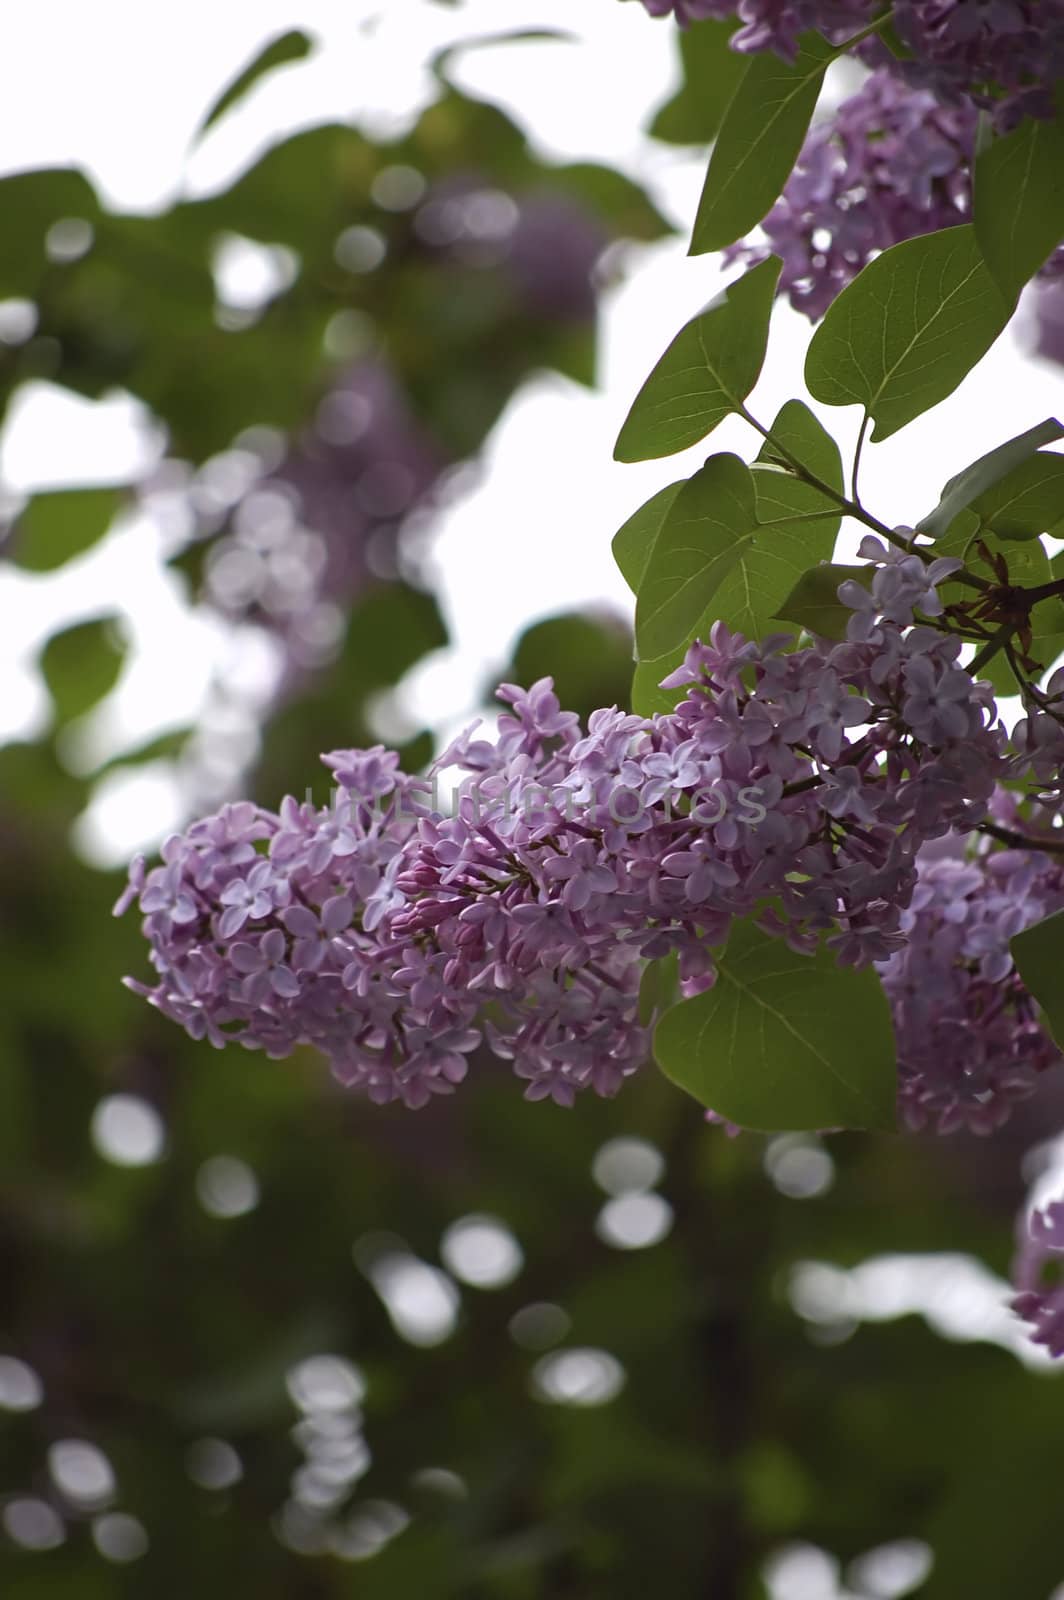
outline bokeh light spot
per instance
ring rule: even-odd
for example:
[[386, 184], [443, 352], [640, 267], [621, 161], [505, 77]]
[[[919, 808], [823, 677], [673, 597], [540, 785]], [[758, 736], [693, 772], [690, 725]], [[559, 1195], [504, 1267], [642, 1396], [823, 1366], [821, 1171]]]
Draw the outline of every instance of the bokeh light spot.
[[81, 1507], [98, 1507], [104, 1505], [113, 1497], [116, 1487], [114, 1472], [107, 1458], [97, 1446], [82, 1439], [66, 1439], [54, 1443], [48, 1450], [48, 1466], [53, 1482], [67, 1500]]
[[41, 1404], [44, 1394], [43, 1386], [39, 1377], [31, 1367], [17, 1358], [9, 1356], [0, 1356], [0, 1408], [13, 1412], [23, 1412], [33, 1410]]
[[592, 1162], [592, 1176], [597, 1185], [612, 1196], [652, 1189], [660, 1180], [664, 1173], [665, 1163], [660, 1151], [646, 1140], [635, 1138], [618, 1138], [609, 1141], [600, 1148]]
[[441, 1256], [446, 1267], [459, 1280], [477, 1288], [500, 1288], [515, 1280], [523, 1265], [523, 1253], [516, 1238], [504, 1224], [494, 1217], [485, 1215], [470, 1215], [452, 1223], [444, 1233], [441, 1245]]
[[149, 1539], [145, 1529], [138, 1519], [125, 1513], [111, 1513], [94, 1519], [92, 1527], [93, 1539], [101, 1555], [117, 1564], [131, 1563], [143, 1557], [149, 1548]]
[[526, 1349], [539, 1351], [547, 1349], [561, 1342], [571, 1329], [571, 1319], [563, 1308], [551, 1302], [535, 1302], [522, 1308], [509, 1320], [509, 1332], [514, 1342]]
[[96, 1107], [91, 1122], [91, 1138], [99, 1154], [115, 1165], [137, 1167], [152, 1164], [162, 1156], [166, 1140], [164, 1123], [158, 1113], [147, 1101], [129, 1094], [115, 1094], [102, 1099]]
[[533, 1370], [532, 1387], [536, 1397], [556, 1404], [585, 1407], [592, 1407], [608, 1403], [622, 1390], [626, 1376], [623, 1366], [615, 1357], [600, 1349], [588, 1347], [563, 1350], [542, 1357]]
[[65, 1525], [58, 1512], [47, 1502], [37, 1497], [19, 1497], [8, 1501], [0, 1515], [0, 1521], [9, 1537], [25, 1549], [40, 1551], [52, 1549], [62, 1544], [65, 1538]]
[[354, 1364], [342, 1357], [330, 1354], [321, 1354], [308, 1357], [290, 1369], [286, 1380], [288, 1391], [295, 1405], [306, 1414], [321, 1412], [341, 1412], [359, 1404], [365, 1396], [366, 1384], [362, 1373]]
[[243, 1477], [243, 1469], [240, 1457], [234, 1447], [226, 1441], [212, 1437], [206, 1437], [193, 1442], [186, 1453], [185, 1462], [188, 1475], [198, 1486], [211, 1491], [222, 1491], [236, 1484]]
[[260, 1194], [258, 1182], [252, 1169], [240, 1159], [226, 1155], [219, 1155], [204, 1162], [197, 1173], [196, 1184], [197, 1195], [203, 1208], [212, 1216], [222, 1219], [238, 1218], [253, 1210], [259, 1202]]
[[877, 1600], [898, 1600], [923, 1584], [933, 1567], [933, 1552], [927, 1543], [918, 1539], [901, 1539], [871, 1549], [852, 1562], [847, 1571], [847, 1581], [861, 1593]]
[[662, 1241], [671, 1229], [673, 1218], [672, 1208], [663, 1197], [655, 1193], [631, 1192], [612, 1197], [602, 1208], [596, 1222], [596, 1232], [604, 1242], [615, 1248], [630, 1250], [650, 1247]]

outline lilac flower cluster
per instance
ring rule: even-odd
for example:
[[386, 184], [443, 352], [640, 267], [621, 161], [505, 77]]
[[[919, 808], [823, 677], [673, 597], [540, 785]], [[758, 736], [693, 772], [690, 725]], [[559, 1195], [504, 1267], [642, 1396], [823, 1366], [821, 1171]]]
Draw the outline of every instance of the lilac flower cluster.
[[412, 221], [416, 246], [439, 264], [496, 272], [504, 293], [499, 302], [520, 315], [545, 318], [556, 323], [592, 322], [597, 309], [596, 268], [611, 239], [599, 217], [562, 190], [543, 186], [525, 191], [515, 198], [500, 189], [488, 187], [476, 174], [456, 173], [432, 185]]
[[1045, 358], [1064, 365], [1064, 284], [1059, 275], [1064, 269], [1064, 250], [1058, 250], [1053, 260], [1060, 263], [1057, 280], [1044, 287], [1038, 295], [1035, 310], [1035, 352]]
[[[783, 260], [778, 292], [787, 293], [793, 306], [815, 320], [823, 315], [833, 299], [873, 256], [897, 242], [966, 221], [971, 214], [971, 165], [978, 113], [970, 103], [942, 104], [930, 91], [906, 86], [887, 68], [872, 73], [856, 92], [811, 131], [782, 194], [761, 225], [768, 248], [742, 243], [725, 252], [727, 260], [761, 261], [771, 251]], [[1064, 272], [1064, 247], [1041, 270], [1046, 279]]]
[[[878, 39], [870, 39], [857, 48], [870, 65], [887, 65], [915, 88], [930, 89], [942, 102], [971, 104], [992, 110], [999, 127], [1009, 127], [1026, 115], [1053, 116], [1052, 86], [1064, 73], [1064, 0], [895, 0], [891, 13], [892, 26], [911, 59], [897, 60]], [[875, 0], [642, 0], [651, 15], [673, 14], [683, 26], [704, 18], [737, 18], [741, 25], [730, 40], [733, 48], [747, 53], [771, 49], [788, 61], [794, 59], [800, 34], [812, 28], [834, 43], [841, 43], [871, 23], [885, 8]]]
[[336, 602], [348, 603], [375, 578], [395, 575], [397, 533], [402, 519], [427, 500], [447, 462], [446, 454], [416, 418], [395, 372], [380, 358], [364, 358], [341, 373], [321, 399], [310, 424], [288, 441], [280, 458], [269, 459], [274, 443], [268, 439], [261, 452], [243, 451], [249, 464], [238, 495], [217, 497], [213, 490], [218, 464], [209, 465], [190, 495], [202, 538], [211, 538], [205, 565], [205, 587], [210, 600], [225, 616], [254, 619], [282, 641], [290, 673], [317, 668], [334, 648], [341, 620]]
[[1058, 668], [1049, 678], [1043, 691], [1038, 691], [1036, 702], [1028, 707], [1027, 714], [1016, 723], [1011, 736], [1024, 769], [1036, 787], [1035, 798], [1044, 821], [1051, 824], [1056, 816], [1064, 810], [1064, 668]]
[[328, 807], [286, 800], [277, 814], [233, 805], [169, 841], [151, 873], [136, 863], [121, 909], [138, 897], [159, 983], [133, 986], [194, 1036], [222, 1045], [230, 1038], [279, 1058], [304, 1042], [326, 1053], [338, 1078], [380, 1100], [419, 1105], [462, 1080], [468, 1054], [482, 1040], [525, 1081], [527, 1097], [569, 1104], [581, 1088], [612, 1095], [648, 1054], [636, 1004], [644, 961], [676, 951], [685, 993], [713, 984], [713, 950], [726, 942], [733, 918], [759, 914], [762, 927], [807, 951], [825, 934], [841, 962], [860, 965], [888, 960], [905, 940], [901, 917], [917, 882], [916, 855], [925, 843], [982, 817], [1004, 768], [1004, 743], [988, 685], [975, 682], [957, 663], [958, 641], [912, 619], [942, 611], [935, 585], [957, 567], [951, 560], [930, 564], [867, 539], [861, 553], [877, 564], [871, 590], [854, 581], [839, 591], [854, 610], [847, 641], [789, 649], [790, 635], [750, 643], [718, 623], [666, 683], [687, 692], [673, 713], [647, 718], [605, 708], [582, 729], [544, 679], [526, 691], [504, 684], [497, 740], [467, 730], [439, 759], [438, 768], [467, 774], [453, 814], [430, 809], [425, 786], [397, 772], [397, 758], [379, 749], [325, 756], [338, 790]]
[[1031, 1342], [1043, 1345], [1054, 1358], [1064, 1356], [1064, 1280], [1047, 1281], [1046, 1267], [1058, 1267], [1064, 1258], [1064, 1201], [1057, 1200], [1032, 1215], [1025, 1230], [1013, 1268], [1014, 1281], [1019, 1292], [1011, 1302], [1013, 1310], [1032, 1325]]
[[978, 113], [971, 106], [942, 106], [930, 92], [910, 89], [885, 69], [872, 73], [857, 92], [840, 105], [834, 115], [813, 127], [781, 196], [762, 223], [768, 250], [747, 244], [733, 247], [727, 257], [758, 261], [771, 251], [784, 261], [778, 292], [787, 293], [794, 307], [814, 319], [821, 317], [840, 290], [878, 253], [897, 242], [965, 221], [971, 209], [971, 158]]
[[[993, 111], [999, 128], [1006, 129], [1026, 116], [1049, 117], [1053, 116], [1053, 85], [1064, 73], [1064, 0], [894, 0], [893, 19], [898, 35], [912, 53], [913, 60], [896, 63], [897, 69], [913, 86], [931, 89], [940, 99], [957, 103], [967, 100]], [[887, 53], [881, 45], [876, 52], [881, 60]]]
[[[960, 1127], [986, 1135], [1006, 1122], [1013, 1104], [1033, 1092], [1040, 1074], [1060, 1057], [1012, 963], [1008, 943], [1013, 936], [1064, 905], [1064, 863], [1059, 856], [1012, 848], [966, 856], [962, 840], [954, 838], [921, 854], [917, 886], [900, 922], [907, 943], [879, 969], [892, 1007], [898, 1056], [900, 1110], [910, 1128], [932, 1126], [942, 1134]], [[1013, 816], [1012, 796], [995, 797], [995, 812]]]
[[652, 16], [674, 15], [682, 27], [707, 18], [727, 20], [737, 17], [742, 25], [731, 38], [732, 47], [743, 52], [774, 51], [787, 59], [794, 59], [799, 35], [809, 29], [816, 29], [833, 42], [841, 42], [865, 26], [878, 10], [873, 0], [642, 0]]

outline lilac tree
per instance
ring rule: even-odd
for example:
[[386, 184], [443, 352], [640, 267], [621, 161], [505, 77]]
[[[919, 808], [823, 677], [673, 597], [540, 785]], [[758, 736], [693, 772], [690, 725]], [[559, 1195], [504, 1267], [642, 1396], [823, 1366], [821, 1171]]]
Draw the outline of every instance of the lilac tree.
[[[740, 4], [646, 4], [695, 28], [726, 22], [713, 44], [752, 55], [721, 120], [692, 237], [693, 252], [722, 249], [755, 263], [678, 333], [637, 396], [615, 446], [621, 463], [672, 455], [737, 413], [762, 444], [753, 462], [725, 452], [651, 499], [615, 536], [615, 556], [636, 597], [634, 709], [598, 709], [584, 726], [560, 707], [550, 680], [498, 691], [506, 707], [494, 742], [470, 729], [417, 781], [381, 748], [329, 754], [330, 802], [230, 807], [167, 843], [162, 867], [135, 866], [121, 909], [138, 896], [158, 982], [133, 986], [194, 1036], [282, 1055], [315, 1044], [343, 1083], [416, 1108], [459, 1085], [479, 1044], [511, 1064], [528, 1097], [569, 1106], [582, 1088], [612, 1097], [651, 1057], [715, 1119], [752, 1129], [893, 1128], [898, 1111], [909, 1126], [993, 1132], [1059, 1061], [1055, 977], [1061, 951], [1064, 674], [1051, 672], [1064, 643], [1064, 582], [1041, 539], [1064, 524], [1064, 427], [1038, 421], [949, 480], [936, 507], [913, 506], [911, 526], [890, 527], [860, 498], [860, 455], [947, 398], [1003, 331], [1029, 278], [1056, 270], [1064, 228], [1064, 134], [1052, 93], [1064, 56], [1064, 10], [1056, 4]], [[746, 408], [765, 355], [773, 297], [782, 290], [820, 323], [805, 361], [805, 388], [821, 404], [863, 408], [857, 451], [845, 476], [837, 444], [800, 397], [768, 424]], [[827, 65], [853, 50], [875, 67], [861, 89], [803, 141]], [[843, 518], [865, 530], [855, 566], [830, 561]], [[1045, 1332], [1047, 1311], [1025, 1265], [1019, 1309]], [[997, 702], [1001, 692], [1020, 696], [1024, 714], [1010, 727]], [[439, 777], [464, 773], [450, 806], [440, 805]], [[765, 244], [739, 242], [762, 219]]]

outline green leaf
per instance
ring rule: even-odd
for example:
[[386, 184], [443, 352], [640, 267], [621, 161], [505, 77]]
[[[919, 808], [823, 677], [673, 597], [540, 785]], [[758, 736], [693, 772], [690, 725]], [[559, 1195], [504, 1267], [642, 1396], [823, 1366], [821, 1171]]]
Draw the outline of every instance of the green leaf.
[[[596, 708], [627, 703], [632, 672], [632, 636], [626, 621], [605, 610], [602, 614], [573, 612], [547, 617], [535, 622], [520, 635], [504, 679], [527, 685], [551, 675], [560, 703], [586, 720]], [[497, 671], [486, 690], [489, 698], [498, 679]]]
[[673, 952], [667, 956], [648, 962], [641, 979], [638, 1001], [638, 1012], [640, 1024], [645, 1027], [650, 1026], [664, 1010], [675, 1003], [679, 976], [678, 956]]
[[211, 127], [240, 100], [244, 97], [261, 78], [281, 66], [308, 56], [313, 48], [311, 37], [301, 29], [292, 29], [280, 35], [267, 44], [229, 84], [213, 103], [197, 129], [194, 142], [202, 138]]
[[959, 513], [1044, 445], [1064, 437], [1064, 428], [1054, 417], [1048, 419], [985, 454], [946, 483], [937, 508], [919, 523], [917, 531], [936, 539], [945, 532]]
[[992, 141], [977, 157], [974, 176], [973, 223], [984, 258], [1005, 297], [1012, 302], [1064, 237], [1064, 124], [1059, 113], [1056, 121], [1028, 119], [1003, 137]]
[[428, 63], [429, 71], [449, 87], [448, 74], [454, 64], [458, 63], [463, 55], [485, 49], [492, 49], [511, 44], [560, 43], [579, 43], [579, 36], [568, 30], [546, 26], [518, 27], [461, 39], [442, 47], [431, 56]]
[[772, 631], [782, 601], [809, 564], [830, 558], [841, 521], [840, 511], [831, 499], [796, 475], [779, 450], [780, 445], [819, 479], [841, 494], [843, 484], [842, 463], [837, 445], [808, 407], [798, 400], [786, 401], [770, 427], [772, 438], [764, 443], [753, 469], [758, 526], [745, 539], [733, 570], [724, 578], [713, 599], [712, 616], [704, 618], [698, 629], [703, 634], [717, 617], [753, 639]]
[[712, 600], [712, 618], [703, 619], [698, 632], [708, 632], [708, 622], [719, 617], [730, 627], [754, 639], [779, 630], [774, 624], [783, 601], [810, 563], [831, 558], [842, 517], [837, 507], [817, 490], [793, 475], [755, 466], [753, 470], [758, 524], [743, 540], [732, 569], [723, 579]]
[[[1004, 547], [991, 531], [982, 529], [977, 514], [972, 509], [961, 514], [936, 546], [936, 554], [967, 560], [975, 572], [986, 577], [992, 576], [991, 568], [979, 558], [973, 547], [976, 540], [981, 539], [991, 553], [1004, 555], [1007, 562], [1010, 583], [1027, 587], [1039, 586], [1050, 581], [1052, 575], [1048, 555], [1041, 541], [1035, 540]], [[974, 592], [949, 579], [938, 589], [946, 604], [973, 599]]]
[[676, 144], [707, 144], [716, 136], [728, 106], [747, 67], [747, 58], [730, 47], [729, 42], [738, 25], [737, 20], [722, 21], [707, 19], [695, 22], [679, 33], [679, 45], [684, 82], [678, 93], [658, 110], [650, 126], [651, 136], [661, 141]]
[[4, 219], [0, 253], [0, 299], [17, 296], [36, 301], [41, 289], [41, 278], [50, 268], [47, 258], [47, 237], [52, 224], [65, 219], [81, 219], [95, 226], [99, 218], [99, 203], [91, 183], [80, 171], [58, 168], [15, 173], [0, 179], [0, 213]]
[[806, 469], [840, 495], [845, 490], [841, 456], [836, 442], [808, 406], [800, 400], [794, 399], [785, 402], [770, 427], [771, 438], [764, 443], [757, 458], [758, 462], [778, 465], [793, 473], [793, 467], [780, 449], [780, 445]]
[[167, 760], [175, 760], [181, 756], [194, 732], [193, 727], [179, 726], [132, 747], [108, 756], [97, 770], [97, 775], [119, 768], [125, 768]]
[[738, 240], [762, 220], [780, 193], [796, 161], [817, 102], [824, 71], [837, 52], [816, 33], [805, 34], [793, 65], [768, 51], [754, 55], [726, 111], [711, 157], [693, 230], [691, 254], [720, 250]]
[[667, 515], [647, 565], [636, 605], [636, 640], [639, 659], [656, 660], [688, 642], [719, 585], [741, 554], [743, 537], [750, 535], [757, 526], [755, 489], [751, 470], [734, 454], [714, 455], [681, 489]]
[[823, 563], [804, 572], [780, 606], [775, 616], [827, 639], [845, 640], [847, 625], [854, 613], [838, 599], [837, 590], [844, 581], [853, 580], [869, 586], [874, 569], [869, 565], [848, 565]]
[[107, 531], [121, 502], [121, 491], [111, 488], [87, 488], [53, 491], [34, 495], [16, 520], [11, 542], [11, 559], [24, 570], [36, 572], [53, 571], [98, 542]]
[[982, 357], [1008, 321], [1011, 309], [984, 263], [972, 225], [965, 224], [898, 243], [873, 259], [833, 302], [809, 345], [805, 369], [807, 386], [815, 398], [832, 405], [861, 404], [875, 421], [873, 440], [882, 440], [948, 396]]
[[346, 639], [339, 659], [347, 683], [371, 689], [394, 684], [422, 656], [447, 644], [448, 636], [435, 595], [402, 582], [395, 582], [372, 590], [350, 614]]
[[[762, 637], [802, 573], [813, 563], [831, 556], [840, 523], [840, 509], [823, 492], [773, 464], [777, 447], [768, 442], [751, 471], [733, 455], [716, 455], [678, 492], [668, 509], [644, 567], [636, 607], [637, 653], [641, 661], [655, 662], [662, 677], [676, 664], [670, 657], [696, 635], [704, 636], [716, 618], [752, 638]], [[841, 462], [836, 445], [801, 402], [787, 402], [770, 430], [794, 456], [830, 483], [841, 482]]]
[[1023, 982], [1042, 1008], [1046, 1022], [1057, 1044], [1064, 1047], [1064, 912], [1058, 912], [1015, 936], [1010, 942], [1012, 957]]
[[871, 969], [840, 968], [831, 952], [822, 947], [812, 956], [799, 955], [749, 921], [736, 925], [724, 954], [717, 959], [718, 977], [714, 988], [670, 1010], [655, 1030], [654, 1053], [665, 1075], [717, 1114], [744, 1127], [762, 1131], [850, 1128], [892, 1129], [895, 1124], [895, 1050], [887, 999]]
[[1012, 541], [1029, 540], [1044, 532], [1054, 534], [1064, 520], [1064, 454], [1039, 452], [1022, 463], [984, 494], [972, 502], [971, 509], [978, 515], [983, 526], [992, 530], [1000, 539]]
[[682, 450], [706, 437], [726, 416], [738, 410], [758, 379], [765, 354], [773, 297], [782, 263], [772, 257], [730, 285], [702, 312], [682, 328], [644, 383], [620, 432], [614, 452], [616, 461], [631, 462], [665, 456]]
[[633, 677], [630, 696], [632, 710], [645, 717], [673, 711], [684, 695], [684, 689], [664, 689], [660, 687], [661, 680], [681, 665], [685, 651], [681, 648], [662, 658], [637, 663]]
[[[1034, 607], [1031, 616], [1032, 643], [1030, 654], [1041, 666], [1044, 674], [1048, 674], [1064, 653], [1064, 599], [1055, 595], [1039, 603]], [[1064, 579], [1064, 560], [1059, 554], [1049, 562], [1049, 579]], [[1010, 692], [1016, 692], [1015, 680], [1009, 672]], [[1039, 543], [1037, 548], [1044, 551], [1044, 547]], [[988, 672], [985, 676], [993, 678], [993, 674]], [[1009, 557], [1015, 553], [1010, 549]]]
[[675, 232], [672, 226], [649, 198], [645, 190], [621, 172], [599, 163], [580, 162], [549, 169], [549, 186], [566, 194], [602, 222], [612, 238], [624, 238], [651, 242]]
[[109, 692], [117, 680], [123, 663], [124, 647], [115, 636], [116, 617], [105, 616], [78, 624], [52, 636], [43, 647], [40, 658], [41, 670], [54, 703], [57, 724], [62, 725], [85, 713]]
[[620, 571], [633, 593], [637, 594], [654, 545], [669, 510], [686, 480], [678, 480], [659, 491], [630, 517], [615, 534], [612, 543], [613, 556]]

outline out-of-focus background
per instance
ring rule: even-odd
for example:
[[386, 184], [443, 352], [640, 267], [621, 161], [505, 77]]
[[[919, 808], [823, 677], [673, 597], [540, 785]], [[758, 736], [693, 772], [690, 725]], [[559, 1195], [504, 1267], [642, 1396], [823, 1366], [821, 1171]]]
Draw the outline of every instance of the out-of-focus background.
[[[189, 1042], [119, 984], [147, 966], [134, 918], [111, 920], [123, 862], [222, 799], [323, 790], [320, 750], [384, 740], [418, 768], [452, 729], [489, 710], [493, 683], [554, 673], [564, 702], [583, 712], [626, 699], [630, 669], [629, 609], [608, 541], [638, 503], [698, 460], [614, 467], [611, 441], [638, 384], [680, 323], [720, 287], [720, 263], [683, 254], [711, 125], [692, 41], [619, 0], [433, 0], [151, 8], [18, 7], [0, 20], [6, 70], [0, 155], [0, 1593], [9, 1600], [110, 1600], [110, 1596], [621, 1597], [1009, 1596], [1046, 1600], [1064, 1577], [1064, 1553], [1052, 1539], [1064, 1391], [1004, 1308], [1015, 1209], [1058, 1183], [1060, 1106], [1047, 1091], [994, 1139], [726, 1138], [649, 1069], [612, 1104], [528, 1105], [499, 1065], [477, 1064], [461, 1095], [417, 1113], [362, 1105], [335, 1087], [318, 1059], [274, 1063]], [[1022, 321], [946, 407], [869, 456], [865, 498], [894, 521], [916, 521], [950, 473], [1001, 437], [1060, 407], [1061, 371], [1024, 350]], [[756, 406], [768, 414], [798, 389], [807, 324], [781, 305]]]

